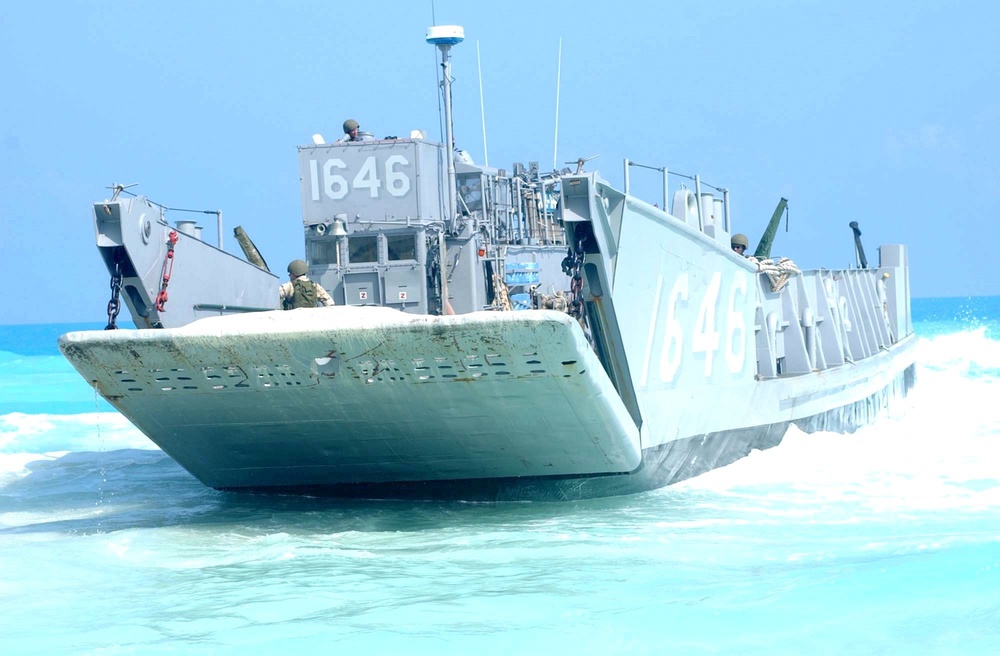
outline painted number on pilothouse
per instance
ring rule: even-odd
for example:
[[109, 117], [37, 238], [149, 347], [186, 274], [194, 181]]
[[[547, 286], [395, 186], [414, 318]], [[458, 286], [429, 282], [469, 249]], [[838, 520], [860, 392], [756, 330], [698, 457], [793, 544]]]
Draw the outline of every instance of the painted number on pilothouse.
[[[746, 273], [737, 272], [729, 283], [724, 285], [722, 272], [714, 272], [703, 290], [692, 293], [689, 273], [683, 272], [677, 276], [668, 292], [664, 295], [664, 276], [658, 279], [651, 316], [641, 383], [645, 387], [652, 368], [662, 383], [669, 383], [677, 380], [687, 353], [703, 357], [704, 365], [699, 371], [705, 378], [712, 376], [719, 357], [725, 362], [725, 370], [733, 374], [743, 370], [746, 359], [747, 325], [743, 308], [749, 291]], [[719, 302], [725, 298], [724, 312], [718, 312]]]
[[411, 190], [411, 177], [400, 168], [410, 165], [408, 159], [401, 155], [391, 155], [380, 164], [374, 155], [364, 159], [356, 171], [348, 170], [348, 165], [340, 158], [331, 158], [321, 163], [317, 160], [309, 160], [310, 171], [311, 195], [313, 201], [321, 201], [321, 194], [332, 200], [341, 200], [353, 191], [366, 193], [372, 198], [379, 198], [383, 190], [393, 197], [403, 197]]

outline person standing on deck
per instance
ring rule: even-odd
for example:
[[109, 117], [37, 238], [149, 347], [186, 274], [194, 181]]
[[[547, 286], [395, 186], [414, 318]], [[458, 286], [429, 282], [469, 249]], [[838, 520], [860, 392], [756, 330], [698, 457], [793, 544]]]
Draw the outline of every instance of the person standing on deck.
[[731, 238], [731, 247], [733, 251], [742, 256], [745, 255], [745, 252], [748, 247], [748, 239], [744, 234], [736, 233]]
[[343, 124], [344, 136], [337, 143], [368, 141], [374, 141], [375, 139], [371, 133], [360, 131], [359, 123], [353, 119], [348, 119]]
[[321, 285], [312, 281], [306, 276], [309, 267], [304, 260], [294, 260], [287, 266], [290, 280], [279, 287], [279, 298], [282, 309], [287, 310], [304, 307], [331, 306], [335, 305], [333, 299]]

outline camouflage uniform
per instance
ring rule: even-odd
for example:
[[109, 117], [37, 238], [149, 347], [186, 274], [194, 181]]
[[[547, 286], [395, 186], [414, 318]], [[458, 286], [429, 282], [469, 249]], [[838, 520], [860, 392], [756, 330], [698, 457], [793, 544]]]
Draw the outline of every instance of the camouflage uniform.
[[295, 289], [296, 283], [309, 285], [313, 286], [316, 304], [324, 306], [331, 306], [335, 305], [333, 299], [321, 285], [312, 281], [305, 275], [301, 275], [291, 281], [284, 283], [279, 288], [279, 300], [282, 309], [294, 309], [299, 306], [295, 306]]

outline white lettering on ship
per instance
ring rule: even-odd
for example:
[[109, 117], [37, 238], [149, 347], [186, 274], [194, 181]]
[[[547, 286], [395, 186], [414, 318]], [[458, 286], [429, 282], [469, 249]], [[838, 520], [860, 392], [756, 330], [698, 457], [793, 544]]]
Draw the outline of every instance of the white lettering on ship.
[[324, 161], [321, 168], [317, 160], [309, 160], [311, 199], [315, 201], [321, 201], [321, 193], [331, 200], [341, 200], [353, 191], [365, 190], [371, 199], [379, 198], [381, 190], [385, 190], [393, 197], [403, 197], [411, 190], [411, 177], [404, 171], [398, 169], [409, 165], [407, 158], [401, 155], [390, 155], [382, 164], [380, 177], [379, 163], [375, 156], [370, 156], [363, 161], [355, 174], [351, 183], [341, 172], [351, 175], [347, 165], [342, 159], [332, 158]]
[[[655, 362], [660, 382], [670, 383], [678, 379], [687, 352], [693, 355], [702, 354], [704, 361], [703, 375], [707, 378], [712, 376], [716, 368], [716, 353], [721, 349], [726, 371], [735, 375], [743, 370], [746, 360], [747, 323], [743, 308], [747, 297], [748, 283], [745, 272], [737, 272], [729, 283], [725, 313], [717, 312], [723, 284], [722, 272], [714, 272], [703, 290], [692, 294], [689, 273], [681, 272], [663, 300], [664, 283], [662, 275], [658, 280], [653, 302], [646, 352], [640, 384], [646, 386], [651, 363]], [[692, 308], [697, 304], [697, 313], [688, 308]]]

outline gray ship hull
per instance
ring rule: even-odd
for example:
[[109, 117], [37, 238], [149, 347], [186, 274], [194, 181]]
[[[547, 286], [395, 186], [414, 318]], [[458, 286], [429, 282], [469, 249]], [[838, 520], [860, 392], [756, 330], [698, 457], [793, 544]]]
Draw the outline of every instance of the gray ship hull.
[[[668, 212], [669, 172], [664, 166], [662, 207], [630, 196], [627, 159], [623, 192], [577, 162], [577, 170], [543, 171], [535, 161], [502, 169], [455, 160], [450, 136], [436, 144], [417, 131], [411, 137], [324, 142], [298, 147], [302, 221], [306, 260], [288, 264], [292, 278], [309, 273], [292, 298], [244, 232], [238, 233], [246, 260], [225, 252], [219, 211], [218, 247], [206, 243], [194, 221], [168, 221], [170, 209], [114, 185], [114, 196], [93, 206], [97, 247], [112, 278], [108, 328], [114, 328], [122, 301], [138, 331], [71, 332], [60, 339], [60, 349], [87, 381], [163, 450], [205, 484], [217, 489], [348, 496], [564, 499], [639, 492], [686, 479], [780, 442], [789, 426], [851, 432], [906, 393], [913, 381], [914, 351], [907, 254], [904, 245], [881, 245], [878, 268], [868, 268], [855, 224], [857, 268], [800, 271], [790, 260], [767, 258], [786, 199], [780, 202], [755, 259], [736, 251], [748, 238], [731, 233], [729, 191], [685, 175]], [[321, 284], [336, 307], [279, 309], [307, 303], [311, 283]], [[443, 83], [448, 89], [448, 48], [443, 48]]]
[[[475, 499], [569, 499], [632, 493], [667, 485], [729, 463], [756, 449], [776, 445], [789, 427], [848, 431], [871, 421], [912, 383], [914, 338], [852, 366], [816, 374], [750, 382], [727, 393], [747, 401], [720, 420], [720, 399], [713, 395], [690, 399], [671, 409], [672, 420], [637, 427], [576, 321], [558, 312], [482, 313], [450, 317], [416, 317], [386, 308], [345, 307], [205, 319], [176, 330], [73, 332], [60, 338], [61, 350], [96, 389], [168, 454], [205, 484], [218, 489], [321, 495], [377, 497], [445, 497]], [[657, 402], [660, 393], [649, 391], [636, 396], [640, 407]], [[683, 426], [702, 426], [702, 431], [684, 434]]]

